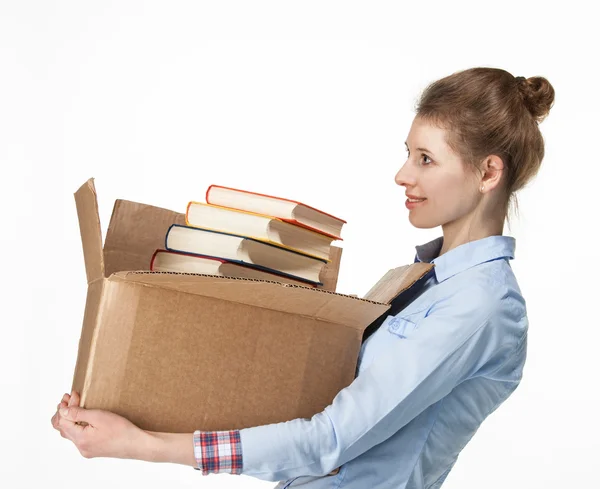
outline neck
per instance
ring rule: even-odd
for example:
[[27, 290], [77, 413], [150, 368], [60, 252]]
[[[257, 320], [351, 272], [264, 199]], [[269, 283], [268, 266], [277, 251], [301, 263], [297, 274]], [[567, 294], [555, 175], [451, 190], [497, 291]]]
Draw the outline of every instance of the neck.
[[458, 220], [442, 225], [443, 235], [443, 244], [439, 254], [440, 255], [463, 244], [485, 238], [491, 236], [502, 235], [504, 222], [504, 214], [497, 213], [495, 216], [490, 215], [478, 220], [474, 219], [472, 215], [468, 215]]

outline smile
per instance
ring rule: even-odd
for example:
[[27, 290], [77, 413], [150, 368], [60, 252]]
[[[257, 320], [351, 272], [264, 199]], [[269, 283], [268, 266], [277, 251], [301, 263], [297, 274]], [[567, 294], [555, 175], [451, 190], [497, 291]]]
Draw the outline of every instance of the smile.
[[408, 209], [412, 209], [420, 205], [428, 199], [410, 199], [410, 198], [406, 200], [405, 204]]

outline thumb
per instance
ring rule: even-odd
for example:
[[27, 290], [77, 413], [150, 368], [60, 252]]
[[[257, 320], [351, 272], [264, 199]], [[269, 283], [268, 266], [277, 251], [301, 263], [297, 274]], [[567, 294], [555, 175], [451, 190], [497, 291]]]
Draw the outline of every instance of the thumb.
[[75, 405], [75, 406], [79, 406], [80, 402], [80, 398], [79, 393], [74, 390], [71, 393], [71, 395], [68, 404], [69, 407]]
[[90, 410], [76, 406], [70, 406], [65, 408], [64, 407], [60, 409], [60, 414], [65, 420], [70, 421], [74, 423], [84, 422], [89, 424], [93, 424], [94, 416], [95, 413], [91, 410]]

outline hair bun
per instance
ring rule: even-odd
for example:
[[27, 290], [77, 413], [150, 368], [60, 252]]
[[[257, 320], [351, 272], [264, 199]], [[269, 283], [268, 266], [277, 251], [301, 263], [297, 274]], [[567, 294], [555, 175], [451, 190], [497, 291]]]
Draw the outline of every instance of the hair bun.
[[553, 87], [545, 77], [532, 77], [528, 78], [520, 77], [515, 77], [516, 81], [526, 107], [535, 119], [539, 123], [545, 119], [554, 103], [555, 92]]

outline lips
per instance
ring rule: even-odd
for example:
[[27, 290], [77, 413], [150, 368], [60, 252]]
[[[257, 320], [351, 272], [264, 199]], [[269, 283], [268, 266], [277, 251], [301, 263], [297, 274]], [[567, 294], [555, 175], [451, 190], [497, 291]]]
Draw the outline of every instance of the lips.
[[406, 207], [410, 210], [420, 206], [420, 204], [425, 202], [428, 199], [424, 198], [418, 198], [408, 197], [406, 201], [405, 202]]

